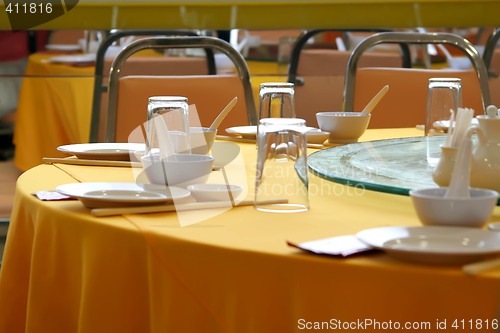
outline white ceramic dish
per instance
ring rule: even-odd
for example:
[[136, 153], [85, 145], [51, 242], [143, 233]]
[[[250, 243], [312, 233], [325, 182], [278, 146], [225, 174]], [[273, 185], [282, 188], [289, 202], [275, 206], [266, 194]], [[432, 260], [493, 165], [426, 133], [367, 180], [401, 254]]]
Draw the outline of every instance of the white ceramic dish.
[[[449, 120], [441, 120], [433, 123], [433, 128], [439, 131], [447, 132], [449, 127]], [[479, 124], [477, 119], [475, 118], [473, 118], [471, 122], [471, 125], [476, 126]]]
[[74, 55], [56, 56], [49, 58], [49, 61], [55, 63], [75, 64], [80, 63], [92, 63], [96, 61], [96, 55], [94, 54], [85, 54], [81, 55]]
[[243, 190], [243, 186], [238, 185], [214, 184], [207, 183], [205, 184], [197, 184], [189, 185], [187, 188], [193, 196], [197, 201], [230, 201], [229, 191], [231, 192], [233, 199], [238, 197]]
[[[240, 136], [247, 139], [256, 139], [257, 131], [257, 126], [235, 126], [237, 127], [226, 128], [226, 132], [231, 135]], [[317, 143], [322, 144], [327, 138], [328, 140], [329, 133], [320, 130], [320, 129], [312, 127], [306, 127], [307, 132], [306, 133], [306, 138], [309, 143]]]
[[316, 117], [319, 128], [324, 131], [330, 133], [329, 138], [329, 143], [337, 143], [341, 144], [358, 142], [357, 141], [363, 134], [367, 128], [371, 118], [371, 114], [364, 115], [360, 112], [317, 112]]
[[427, 225], [457, 226], [466, 227], [483, 227], [491, 215], [498, 200], [498, 193], [494, 190], [473, 188], [469, 189], [470, 198], [449, 198], [445, 197], [447, 190], [446, 186], [437, 188], [423, 188], [410, 190], [409, 194], [411, 198], [416, 212], [422, 224]]
[[243, 138], [249, 138], [254, 139], [256, 138], [257, 130], [257, 126], [235, 126], [237, 127], [232, 127], [225, 129], [228, 134], [240, 136]]
[[489, 223], [487, 226], [489, 230], [494, 231], [500, 231], [500, 222], [492, 222], [494, 223]]
[[67, 51], [65, 52], [74, 51], [81, 51], [81, 49], [80, 45], [76, 44], [48, 44], [47, 46], [46, 44], [46, 49], [50, 51]]
[[58, 151], [72, 155], [82, 159], [107, 160], [122, 161], [126, 161], [130, 160], [130, 154], [139, 151], [145, 151], [145, 145], [138, 143], [90, 143], [88, 144], [75, 144], [60, 146], [57, 149]]
[[374, 248], [379, 249], [396, 258], [407, 261], [430, 264], [462, 264], [482, 259], [500, 253], [500, 233], [478, 229], [462, 227], [424, 226], [422, 227], [383, 227], [364, 230], [356, 234], [357, 238], [366, 244]]
[[315, 128], [311, 128], [310, 130], [306, 132], [306, 138], [308, 143], [317, 144], [323, 144], [329, 137], [330, 133], [328, 132], [322, 131], [319, 129]]
[[183, 187], [193, 184], [202, 183], [206, 182], [212, 170], [214, 159], [212, 156], [197, 154], [179, 154], [173, 155], [161, 160], [158, 153], [141, 156], [141, 161], [143, 166], [145, 175], [151, 184], [162, 185], [172, 185]]
[[168, 191], [159, 191], [147, 190], [134, 183], [112, 182], [90, 182], [86, 183], [73, 183], [61, 185], [56, 188], [56, 192], [78, 199], [88, 208], [118, 207], [137, 206], [159, 204], [190, 196], [190, 191], [180, 188], [170, 187]]

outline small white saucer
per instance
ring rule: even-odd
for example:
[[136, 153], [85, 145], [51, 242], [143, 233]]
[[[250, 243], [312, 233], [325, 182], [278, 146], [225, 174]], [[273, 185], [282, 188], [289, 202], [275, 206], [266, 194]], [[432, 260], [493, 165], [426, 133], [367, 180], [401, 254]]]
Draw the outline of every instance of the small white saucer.
[[487, 225], [488, 229], [492, 231], [500, 231], [500, 222], [492, 222]]
[[232, 198], [236, 198], [243, 190], [243, 186], [238, 185], [216, 184], [204, 183], [202, 184], [197, 184], [189, 185], [187, 188], [195, 198], [198, 201], [230, 201], [229, 191], [231, 191]]

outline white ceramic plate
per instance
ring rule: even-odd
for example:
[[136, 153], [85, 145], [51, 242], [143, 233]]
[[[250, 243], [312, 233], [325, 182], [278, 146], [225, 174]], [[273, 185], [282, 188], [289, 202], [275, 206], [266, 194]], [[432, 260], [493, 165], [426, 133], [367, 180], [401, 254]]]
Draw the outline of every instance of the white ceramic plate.
[[235, 127], [227, 128], [226, 131], [229, 134], [234, 135], [238, 135], [244, 138], [251, 138], [255, 139], [256, 138], [257, 130], [257, 126], [237, 126]]
[[216, 184], [210, 183], [206, 183], [202, 184], [193, 184], [188, 186], [187, 188], [198, 201], [230, 201], [229, 192], [230, 190], [233, 197], [233, 199], [238, 197], [243, 190], [243, 186], [239, 185]]
[[[442, 131], [447, 132], [449, 127], [449, 121], [447, 120], [441, 120], [433, 123], [433, 127], [434, 129]], [[471, 122], [471, 125], [477, 126], [478, 124], [478, 122], [476, 118], [473, 118]]]
[[492, 222], [494, 223], [489, 223], [487, 226], [489, 230], [494, 231], [500, 232], [500, 222]]
[[[226, 131], [229, 134], [239, 136], [243, 138], [251, 139], [255, 139], [257, 134], [257, 126], [237, 126], [235, 127], [227, 128]], [[318, 129], [313, 127], [305, 127], [309, 130], [306, 134], [308, 142], [313, 143], [322, 143], [328, 138], [329, 134]], [[324, 139], [321, 141], [322, 137]]]
[[75, 183], [65, 184], [57, 187], [56, 191], [64, 195], [79, 199], [87, 208], [118, 207], [125, 207], [133, 205], [145, 205], [160, 204], [190, 196], [190, 192], [185, 189], [174, 187], [169, 187], [169, 191], [161, 191], [147, 190], [134, 183], [108, 182], [85, 182], [83, 183]]
[[424, 226], [422, 227], [385, 227], [369, 229], [357, 233], [357, 238], [371, 247], [385, 251], [386, 253], [399, 259], [415, 262], [431, 264], [462, 264], [483, 259], [483, 258], [496, 254], [500, 254], [500, 233], [480, 229], [461, 227]]
[[64, 63], [68, 64], [85, 63], [92, 63], [96, 61], [96, 55], [94, 54], [85, 54], [83, 55], [74, 55], [56, 56], [49, 58], [49, 61], [55, 63]]
[[142, 151], [146, 148], [144, 144], [136, 143], [90, 143], [88, 144], [75, 144], [60, 146], [57, 149], [58, 151], [72, 155], [82, 159], [106, 160], [123, 161], [130, 161], [130, 154], [138, 151]]
[[48, 44], [47, 46], [46, 44], [46, 49], [50, 51], [80, 51], [81, 49], [81, 47], [77, 44]]

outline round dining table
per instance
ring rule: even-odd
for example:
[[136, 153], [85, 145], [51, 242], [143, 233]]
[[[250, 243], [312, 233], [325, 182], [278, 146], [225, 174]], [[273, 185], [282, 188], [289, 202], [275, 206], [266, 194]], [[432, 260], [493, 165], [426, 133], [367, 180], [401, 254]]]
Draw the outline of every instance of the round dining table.
[[[62, 184], [90, 182], [135, 182], [142, 168], [74, 165], [54, 163], [39, 165], [25, 172], [18, 180], [14, 207], [0, 274], [0, 332], [18, 333], [117, 332], [123, 333], [158, 332], [227, 332], [250, 333], [356, 331], [377, 332], [403, 330], [413, 332], [492, 332], [497, 328], [500, 311], [500, 269], [494, 269], [472, 276], [464, 273], [461, 265], [417, 263], [401, 260], [379, 251], [345, 257], [311, 254], [288, 245], [340, 236], [353, 235], [365, 229], [394, 226], [421, 227], [409, 197], [340, 184], [309, 173], [310, 208], [307, 212], [290, 214], [265, 213], [248, 206], [217, 211], [211, 210], [133, 214], [98, 217], [76, 200], [40, 200], [33, 193], [41, 191], [52, 191]], [[256, 157], [256, 143], [238, 143], [239, 155], [225, 167], [228, 175], [237, 175], [246, 189], [245, 196], [252, 200]], [[373, 129], [363, 134], [362, 141], [419, 136], [423, 133], [416, 129]], [[500, 219], [500, 209], [496, 207], [490, 221]], [[209, 179], [220, 177], [221, 171], [213, 171]]]

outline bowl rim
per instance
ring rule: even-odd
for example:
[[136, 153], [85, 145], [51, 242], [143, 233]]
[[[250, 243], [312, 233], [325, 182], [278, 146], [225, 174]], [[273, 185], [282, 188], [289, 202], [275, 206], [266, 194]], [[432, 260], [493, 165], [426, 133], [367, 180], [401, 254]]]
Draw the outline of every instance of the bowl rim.
[[316, 113], [316, 116], [323, 116], [330, 117], [334, 116], [341, 117], [369, 117], [372, 115], [370, 114], [362, 114], [361, 112], [357, 111], [346, 112], [344, 111], [322, 111]]
[[[413, 189], [409, 191], [410, 198], [411, 197], [422, 199], [434, 199], [443, 200], [466, 201], [476, 201], [488, 199], [499, 199], [499, 193], [494, 190], [483, 188], [470, 188], [469, 191], [479, 193], [483, 193], [484, 195], [474, 197], [466, 198], [444, 198], [444, 194], [445, 194], [448, 187], [437, 187], [435, 188], [427, 188]], [[437, 196], [427, 192], [431, 192], [429, 191], [437, 192]]]

